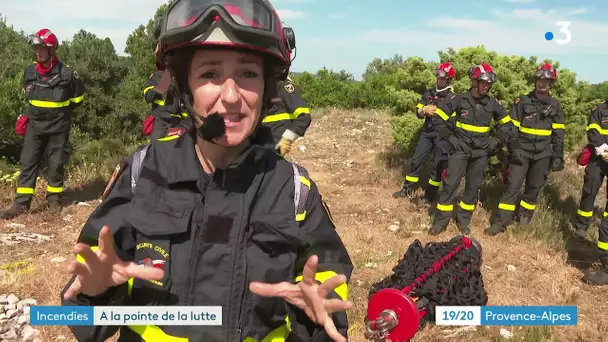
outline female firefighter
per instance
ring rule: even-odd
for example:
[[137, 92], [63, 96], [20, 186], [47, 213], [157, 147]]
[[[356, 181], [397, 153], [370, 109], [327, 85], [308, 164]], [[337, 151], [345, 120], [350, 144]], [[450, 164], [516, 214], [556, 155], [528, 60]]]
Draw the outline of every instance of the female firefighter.
[[[171, 89], [195, 124], [188, 132], [151, 142], [139, 169], [138, 151], [119, 166], [108, 186], [103, 201], [86, 222], [76, 245], [77, 260], [70, 264], [69, 271], [73, 276], [62, 292], [63, 305], [137, 305], [222, 306], [222, 326], [122, 326], [119, 341], [280, 341], [291, 340], [346, 341], [348, 324], [346, 312], [353, 304], [346, 300], [348, 282], [353, 266], [316, 186], [303, 168], [287, 161], [273, 151], [254, 144], [262, 113], [275, 94], [277, 81], [287, 74], [290, 62], [280, 19], [268, 0], [177, 0], [170, 4], [160, 37], [161, 47], [158, 58], [163, 61], [175, 84]], [[70, 328], [79, 341], [101, 341], [115, 334], [119, 327], [99, 326], [76, 326]]]

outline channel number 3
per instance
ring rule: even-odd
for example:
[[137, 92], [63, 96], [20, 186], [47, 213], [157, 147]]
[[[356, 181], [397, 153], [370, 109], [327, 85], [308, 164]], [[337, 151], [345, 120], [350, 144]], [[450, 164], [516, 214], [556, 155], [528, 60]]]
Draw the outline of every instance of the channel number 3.
[[563, 33], [566, 37], [563, 39], [556, 39], [555, 42], [561, 45], [564, 45], [570, 42], [572, 37], [572, 35], [569, 29], [571, 22], [567, 21], [558, 21], [557, 20], [556, 25], [560, 27], [560, 28], [559, 32]]

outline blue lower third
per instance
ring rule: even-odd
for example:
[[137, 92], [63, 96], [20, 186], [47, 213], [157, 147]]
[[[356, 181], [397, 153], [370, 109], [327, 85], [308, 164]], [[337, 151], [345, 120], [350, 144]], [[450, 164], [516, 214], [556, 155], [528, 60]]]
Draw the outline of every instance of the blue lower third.
[[61, 325], [78, 326], [94, 326], [94, 307], [90, 306], [33, 306], [30, 310], [30, 324], [33, 326], [57, 326]]
[[506, 325], [521, 326], [570, 326], [577, 325], [578, 321], [578, 308], [575, 306], [481, 306], [481, 326], [502, 326]]

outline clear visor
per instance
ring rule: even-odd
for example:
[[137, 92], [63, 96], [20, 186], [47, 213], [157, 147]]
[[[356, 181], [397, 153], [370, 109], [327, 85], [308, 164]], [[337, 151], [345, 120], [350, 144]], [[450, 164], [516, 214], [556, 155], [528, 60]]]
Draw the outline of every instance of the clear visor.
[[262, 3], [258, 1], [232, 0], [183, 0], [177, 2], [175, 6], [171, 8], [167, 15], [166, 26], [166, 31], [170, 31], [174, 29], [187, 27], [191, 25], [213, 5], [219, 5], [228, 13], [237, 24], [243, 26], [271, 31], [273, 30], [273, 12]]
[[46, 45], [43, 40], [39, 37], [34, 35], [30, 36], [29, 36], [27, 41], [28, 43], [29, 44], [35, 46], [46, 46]]
[[543, 70], [538, 70], [535, 75], [536, 79], [537, 78], [554, 79], [553, 74], [550, 70], [542, 69]]
[[493, 73], [485, 72], [480, 75], [478, 79], [484, 81], [492, 83], [495, 83], [497, 78], [495, 73]]
[[441, 69], [436, 69], [435, 72], [435, 76], [439, 78], [448, 78], [448, 73], [445, 71]]

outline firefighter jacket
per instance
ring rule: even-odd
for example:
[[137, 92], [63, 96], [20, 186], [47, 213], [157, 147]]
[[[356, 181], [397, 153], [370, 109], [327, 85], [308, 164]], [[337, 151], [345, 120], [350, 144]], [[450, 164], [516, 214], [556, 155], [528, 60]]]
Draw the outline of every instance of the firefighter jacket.
[[[329, 212], [315, 184], [302, 168], [285, 160], [272, 151], [253, 144], [232, 165], [208, 175], [203, 171], [195, 151], [195, 131], [191, 130], [180, 136], [163, 138], [150, 144], [140, 171], [136, 165], [140, 157], [137, 152], [118, 166], [104, 194], [102, 202], [86, 221], [78, 240], [95, 248], [99, 230], [108, 224], [113, 232], [117, 252], [122, 259], [142, 264], [146, 260], [153, 260], [152, 264], [163, 265], [165, 276], [162, 281], [131, 280], [96, 297], [80, 294], [69, 301], [63, 300], [63, 305], [139, 305], [222, 306], [222, 326], [137, 326], [120, 328], [121, 341], [284, 341], [289, 336], [295, 340], [330, 340], [323, 328], [309, 320], [304, 312], [279, 298], [261, 298], [248, 290], [251, 280], [275, 283], [286, 281], [300, 282], [304, 263], [313, 254], [319, 257], [317, 280], [322, 282], [337, 274], [344, 274], [350, 279], [353, 265], [335, 227]], [[115, 334], [119, 327], [99, 326], [75, 326], [70, 328], [79, 341], [101, 341]], [[346, 337], [348, 327], [346, 311], [333, 314], [337, 329]], [[341, 284], [329, 297], [347, 298], [347, 284]], [[293, 196], [304, 191], [297, 207]]]
[[85, 87], [75, 70], [59, 61], [55, 65], [48, 73], [41, 75], [36, 68], [36, 63], [30, 64], [25, 70], [23, 77], [23, 88], [25, 91], [25, 96], [28, 103], [25, 114], [29, 117], [29, 128], [41, 133], [62, 133], [69, 132], [71, 127], [73, 110], [81, 106], [84, 99]]
[[145, 85], [143, 92], [145, 101], [152, 104], [152, 115], [158, 119], [162, 120], [168, 123], [177, 124], [180, 120], [188, 117], [187, 113], [180, 110], [176, 101], [168, 101], [164, 95], [156, 92], [154, 88], [160, 81], [164, 71], [160, 70], [151, 74]]
[[599, 147], [605, 143], [608, 144], [608, 101], [605, 102], [594, 107], [590, 116], [589, 115], [588, 124], [586, 128], [588, 142], [595, 147]]
[[548, 157], [559, 158], [563, 160], [564, 148], [565, 116], [560, 102], [550, 96], [547, 100], [542, 100], [536, 97], [534, 93], [529, 94], [525, 94], [517, 98], [511, 110], [511, 121], [515, 127], [517, 139], [522, 150], [531, 156], [535, 160], [542, 159]]
[[291, 81], [289, 79], [277, 82], [277, 96], [271, 99], [272, 104], [266, 113], [263, 120], [263, 124], [271, 129], [273, 138], [277, 144], [282, 137], [293, 141], [300, 137], [303, 137], [311, 122], [310, 107], [302, 97], [299, 91]]
[[446, 123], [447, 127], [454, 133], [450, 138], [450, 142], [456, 150], [472, 151], [475, 150], [483, 150], [487, 151], [493, 149], [490, 139], [490, 133], [492, 129], [492, 121], [499, 124], [495, 134], [502, 144], [507, 144], [514, 140], [514, 132], [510, 117], [503, 106], [496, 99], [486, 96], [478, 99], [473, 96], [470, 90], [464, 93], [456, 94], [450, 93], [437, 111], [447, 118], [447, 113], [455, 113], [455, 115], [450, 116]]
[[[449, 93], [453, 93], [452, 88], [439, 92], [434, 88], [426, 91], [422, 96], [420, 101], [417, 105], [417, 109], [420, 109], [427, 105], [434, 105], [439, 108]], [[435, 132], [443, 126], [450, 117], [445, 113], [441, 111], [437, 111], [435, 115], [430, 116], [426, 116], [424, 124], [424, 130], [428, 132]], [[424, 118], [419, 115], [417, 114], [419, 118]], [[454, 113], [450, 113], [451, 116]]]

